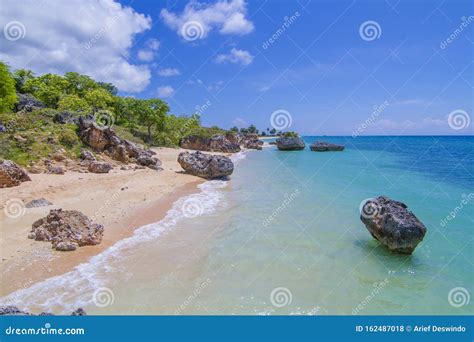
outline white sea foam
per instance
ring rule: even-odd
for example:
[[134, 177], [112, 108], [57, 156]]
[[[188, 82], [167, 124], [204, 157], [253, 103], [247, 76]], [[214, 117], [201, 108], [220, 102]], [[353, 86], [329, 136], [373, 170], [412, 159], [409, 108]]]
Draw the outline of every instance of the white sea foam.
[[[108, 273], [119, 271], [120, 260], [125, 257], [127, 253], [135, 249], [142, 243], [156, 239], [165, 232], [173, 228], [179, 222], [187, 219], [185, 201], [192, 201], [200, 204], [200, 215], [205, 215], [213, 212], [223, 197], [221, 189], [227, 186], [227, 181], [207, 181], [199, 186], [200, 192], [183, 197], [177, 200], [161, 221], [138, 228], [131, 237], [121, 240], [103, 252], [93, 257], [87, 262], [79, 265], [69, 272], [58, 276], [52, 277], [37, 283], [28, 288], [18, 290], [0, 299], [0, 305], [13, 305], [25, 310], [39, 309], [64, 314], [70, 314], [74, 309], [92, 304], [94, 291], [107, 285]], [[244, 158], [244, 154], [238, 154], [233, 157], [236, 161]]]

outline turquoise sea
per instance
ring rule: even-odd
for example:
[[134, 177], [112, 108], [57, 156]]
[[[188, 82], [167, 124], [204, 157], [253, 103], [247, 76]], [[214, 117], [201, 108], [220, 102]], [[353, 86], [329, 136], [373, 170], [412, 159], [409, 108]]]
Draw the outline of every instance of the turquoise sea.
[[[305, 137], [306, 145], [318, 140], [345, 144], [344, 152], [311, 152], [308, 147], [303, 151], [283, 152], [268, 144], [260, 151], [249, 151], [234, 156], [235, 170], [229, 181], [213, 181], [202, 184], [199, 193], [178, 200], [163, 221], [137, 229], [133, 237], [125, 240], [73, 271], [13, 293], [1, 301], [29, 308], [66, 312], [80, 305], [93, 314], [388, 314], [472, 314], [473, 306], [471, 297], [474, 293], [473, 279], [474, 195], [474, 136], [423, 137]], [[359, 207], [362, 200], [384, 195], [405, 203], [427, 227], [426, 237], [411, 256], [398, 255], [389, 251], [372, 238], [359, 218]]]

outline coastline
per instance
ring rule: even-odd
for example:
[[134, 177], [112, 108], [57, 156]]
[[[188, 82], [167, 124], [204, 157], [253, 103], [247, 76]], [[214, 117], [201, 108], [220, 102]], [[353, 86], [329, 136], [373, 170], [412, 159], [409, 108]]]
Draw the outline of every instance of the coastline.
[[[183, 149], [163, 148], [156, 148], [155, 151], [162, 162], [163, 170], [158, 172], [150, 169], [127, 171], [116, 169], [107, 174], [100, 174], [68, 172], [64, 175], [53, 175], [45, 174], [31, 175], [32, 181], [26, 182], [15, 188], [2, 189], [2, 202], [12, 199], [18, 199], [26, 203], [31, 200], [44, 197], [54, 204], [49, 206], [26, 209], [24, 214], [17, 218], [7, 217], [3, 209], [0, 214], [0, 245], [1, 257], [0, 270], [3, 280], [0, 289], [1, 297], [20, 289], [25, 289], [38, 282], [70, 271], [80, 264], [99, 254], [119, 241], [133, 235], [134, 231], [141, 226], [159, 221], [164, 217], [175, 201], [182, 197], [199, 191], [198, 186], [206, 180], [183, 173], [176, 157]], [[103, 240], [99, 245], [82, 247], [73, 252], [61, 252], [52, 250], [49, 242], [36, 241], [26, 238], [33, 222], [47, 214], [49, 210], [57, 208], [81, 211], [96, 222], [104, 225], [105, 229]]]

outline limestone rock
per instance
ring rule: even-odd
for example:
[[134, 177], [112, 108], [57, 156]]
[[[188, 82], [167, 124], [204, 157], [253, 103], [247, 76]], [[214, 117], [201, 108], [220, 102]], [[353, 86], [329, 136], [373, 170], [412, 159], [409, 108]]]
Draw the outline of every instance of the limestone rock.
[[360, 218], [372, 236], [386, 246], [391, 250], [404, 254], [412, 254], [417, 245], [422, 241], [427, 230], [423, 224], [407, 207], [404, 203], [396, 201], [384, 196], [379, 196], [378, 198], [366, 201], [361, 208], [361, 214]]
[[230, 158], [224, 156], [204, 154], [198, 151], [194, 153], [185, 152], [179, 153], [178, 161], [181, 166], [186, 172], [203, 178], [210, 179], [223, 178], [233, 173], [233, 164]]

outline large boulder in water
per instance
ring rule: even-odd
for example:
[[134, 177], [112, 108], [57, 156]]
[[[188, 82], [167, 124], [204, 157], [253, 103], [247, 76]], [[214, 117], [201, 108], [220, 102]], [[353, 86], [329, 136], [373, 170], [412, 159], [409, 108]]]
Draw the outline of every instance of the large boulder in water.
[[324, 142], [317, 141], [310, 146], [311, 151], [321, 152], [332, 151], [343, 151], [345, 147], [342, 145], [335, 144]]
[[216, 135], [211, 137], [207, 137], [198, 135], [190, 135], [180, 140], [180, 147], [186, 149], [215, 152], [232, 153], [239, 152], [240, 148], [239, 144], [235, 142], [230, 139], [225, 135]]
[[299, 137], [286, 137], [282, 136], [276, 140], [276, 144], [278, 149], [284, 151], [303, 150], [305, 147], [305, 142]]
[[12, 161], [8, 160], [0, 160], [0, 188], [11, 187], [16, 186], [26, 181], [31, 181], [31, 180], [26, 171], [25, 171]]
[[408, 210], [404, 203], [396, 201], [384, 196], [368, 200], [362, 205], [360, 218], [365, 225], [372, 236], [391, 250], [404, 254], [412, 254], [417, 245], [423, 240], [426, 232], [426, 228], [412, 212]]
[[179, 153], [178, 161], [181, 166], [186, 172], [203, 178], [210, 179], [223, 178], [233, 173], [233, 164], [230, 158], [224, 156], [204, 154], [198, 151], [194, 153], [185, 152]]
[[33, 223], [31, 231], [27, 237], [39, 241], [48, 241], [52, 242], [52, 247], [57, 250], [66, 251], [75, 250], [78, 246], [95, 245], [101, 243], [103, 235], [104, 229], [102, 225], [93, 222], [81, 212], [73, 210], [52, 209], [46, 217], [40, 219]]

